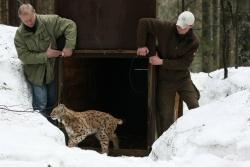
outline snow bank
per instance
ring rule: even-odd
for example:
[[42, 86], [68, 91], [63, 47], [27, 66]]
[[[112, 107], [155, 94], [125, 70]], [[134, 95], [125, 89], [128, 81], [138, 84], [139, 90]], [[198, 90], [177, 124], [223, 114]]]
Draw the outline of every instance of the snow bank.
[[203, 73], [195, 74], [193, 75], [193, 79], [197, 86], [201, 91], [201, 107], [190, 111], [187, 111], [185, 115], [177, 120], [153, 145], [153, 148], [150, 157], [154, 159], [169, 160], [174, 157], [184, 157], [190, 155], [210, 154], [224, 159], [233, 160], [250, 160], [250, 84], [250, 80], [248, 76], [250, 72], [250, 68], [241, 68], [237, 70], [231, 68], [229, 71], [229, 78], [224, 80], [223, 77], [223, 70], [216, 71], [210, 74], [212, 78]]

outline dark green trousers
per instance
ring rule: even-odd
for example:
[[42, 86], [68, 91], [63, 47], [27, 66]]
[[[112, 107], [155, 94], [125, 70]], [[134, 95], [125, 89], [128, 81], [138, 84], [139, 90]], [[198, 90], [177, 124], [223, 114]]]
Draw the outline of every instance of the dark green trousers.
[[171, 83], [171, 84], [166, 81], [158, 81], [157, 86], [157, 104], [158, 120], [157, 126], [158, 136], [159, 136], [165, 131], [172, 125], [174, 121], [174, 117], [175, 113], [174, 114], [175, 99], [176, 93], [177, 91], [180, 96], [180, 97], [187, 105], [189, 109], [191, 109], [199, 107], [198, 98], [199, 100], [199, 92], [194, 85], [191, 79], [184, 81], [181, 83], [175, 84]]

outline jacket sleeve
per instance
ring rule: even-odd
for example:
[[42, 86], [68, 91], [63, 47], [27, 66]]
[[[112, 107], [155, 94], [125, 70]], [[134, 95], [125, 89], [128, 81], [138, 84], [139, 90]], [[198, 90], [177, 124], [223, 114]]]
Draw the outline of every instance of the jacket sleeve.
[[17, 51], [18, 57], [22, 62], [24, 64], [43, 64], [47, 62], [47, 57], [46, 52], [37, 52], [29, 51], [25, 43], [22, 39], [21, 34], [20, 34], [17, 29], [15, 36], [14, 41], [15, 46]]
[[137, 28], [137, 46], [138, 48], [147, 46], [150, 52], [149, 54], [150, 56], [155, 55], [156, 49], [156, 40], [157, 34], [161, 25], [161, 23], [158, 19], [152, 18], [143, 18], [139, 20]]
[[62, 35], [64, 35], [66, 40], [65, 43], [65, 48], [69, 48], [74, 49], [76, 44], [77, 28], [75, 22], [69, 19], [63, 18], [59, 16], [53, 14], [49, 20], [49, 25], [50, 23], [53, 27], [53, 33], [54, 33], [56, 38], [57, 38]]
[[163, 67], [164, 69], [173, 70], [183, 70], [188, 69], [192, 62], [194, 58], [195, 54], [195, 53], [197, 50], [199, 46], [199, 42], [196, 41], [193, 45], [181, 58], [177, 59], [170, 60], [168, 59], [163, 59]]

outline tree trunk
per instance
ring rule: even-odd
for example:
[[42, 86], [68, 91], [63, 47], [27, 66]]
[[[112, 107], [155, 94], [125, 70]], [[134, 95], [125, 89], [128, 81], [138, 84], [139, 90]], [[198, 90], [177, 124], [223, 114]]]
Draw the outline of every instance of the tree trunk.
[[228, 71], [227, 67], [228, 67], [227, 61], [228, 41], [228, 37], [227, 35], [228, 33], [226, 21], [225, 6], [225, 0], [222, 0], [221, 2], [222, 18], [223, 35], [222, 50], [223, 48], [222, 53], [223, 59], [224, 75], [224, 79], [228, 77]]
[[227, 2], [227, 6], [229, 11], [228, 16], [228, 18], [231, 18], [228, 26], [230, 27], [229, 30], [229, 48], [228, 61], [228, 65], [231, 66], [235, 66], [236, 60], [236, 21], [235, 17], [236, 13], [236, 7], [237, 1], [231, 1], [228, 0]]
[[8, 0], [0, 0], [0, 24], [8, 24], [8, 11], [7, 13], [8, 9]]
[[55, 12], [55, 5], [54, 7], [55, 3], [55, 0], [36, 0], [36, 4], [35, 5], [37, 13], [42, 14], [54, 14]]
[[222, 47], [221, 49], [221, 17], [220, 4], [220, 0], [213, 0], [213, 42], [214, 40], [213, 45], [213, 67], [212, 71], [213, 70], [220, 68], [221, 54], [222, 54], [221, 51]]
[[237, 6], [238, 10], [237, 15], [237, 48], [238, 58], [239, 60], [237, 64], [240, 66], [249, 66], [250, 64], [250, 23], [250, 1], [248, 0], [237, 0]]
[[212, 49], [212, 32], [213, 34], [212, 27], [213, 27], [211, 13], [212, 1], [208, 0], [203, 0], [202, 3], [202, 42], [203, 46], [202, 47], [203, 65], [203, 71], [208, 72], [212, 69]]

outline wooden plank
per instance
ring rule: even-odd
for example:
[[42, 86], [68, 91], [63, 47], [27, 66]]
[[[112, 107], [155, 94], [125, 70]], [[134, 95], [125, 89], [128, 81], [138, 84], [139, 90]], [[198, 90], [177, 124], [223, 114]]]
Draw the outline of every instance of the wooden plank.
[[156, 13], [156, 4], [155, 0], [107, 0], [103, 1], [97, 0], [86, 0], [76, 1], [60, 0], [56, 0], [56, 14], [74, 20], [76, 23], [78, 28], [77, 49], [85, 49], [83, 48], [91, 49], [115, 49], [119, 48], [124, 49], [136, 49], [136, 35], [138, 20], [143, 17], [155, 17]]
[[156, 138], [156, 67], [150, 64], [149, 63], [148, 72], [148, 142], [147, 140], [148, 149], [150, 149], [152, 145]]
[[183, 115], [183, 102], [178, 93], [176, 93], [175, 100], [174, 115], [174, 119], [175, 121], [180, 117]]
[[183, 114], [183, 102], [182, 98], [179, 98], [178, 112], [177, 117], [178, 115], [178, 118], [182, 116]]
[[63, 64], [63, 58], [59, 58], [58, 60], [57, 77], [58, 75], [57, 80], [58, 80], [57, 85], [57, 100], [59, 104], [62, 103], [63, 103], [63, 82], [64, 84], [63, 79], [63, 75], [64, 71]]
[[119, 54], [117, 53], [122, 54], [136, 54], [136, 50], [123, 50], [118, 49], [114, 50], [75, 50], [74, 53], [79, 54]]
[[96, 59], [100, 58], [98, 59], [103, 58], [123, 58], [121, 59], [126, 58], [133, 58], [137, 56], [133, 54], [104, 54], [98, 53], [100, 54], [73, 54], [73, 57], [76, 58], [91, 58]]
[[136, 50], [121, 50], [117, 49], [119, 50], [75, 50], [73, 55], [77, 57], [92, 58], [131, 58], [136, 57], [141, 58], [136, 55]]
[[147, 150], [133, 149], [111, 149], [109, 155], [112, 156], [123, 156], [121, 155], [130, 156], [143, 157], [149, 155], [150, 151], [151, 150]]
[[[109, 151], [109, 156], [131, 156], [142, 157], [147, 156], [150, 152], [150, 150], [136, 149], [123, 149], [125, 148], [114, 149], [110, 148]], [[81, 149], [88, 150], [94, 150], [100, 153], [101, 151], [101, 149], [100, 148], [92, 147], [81, 147]]]

